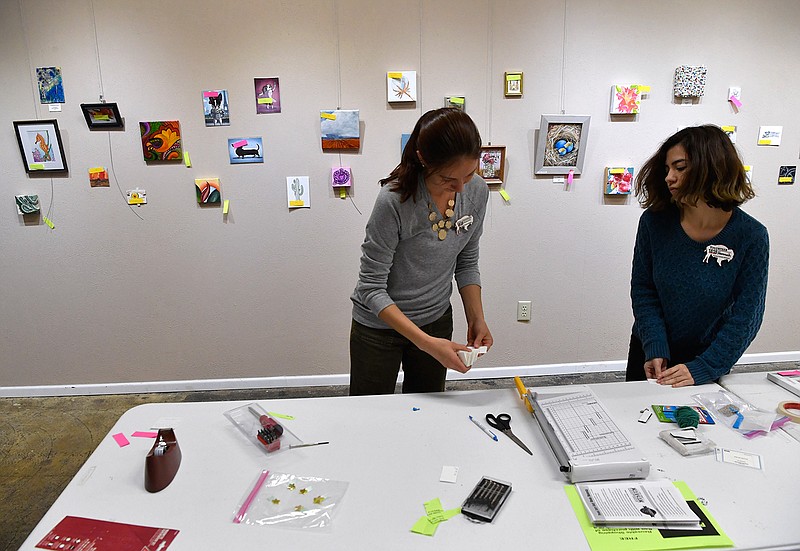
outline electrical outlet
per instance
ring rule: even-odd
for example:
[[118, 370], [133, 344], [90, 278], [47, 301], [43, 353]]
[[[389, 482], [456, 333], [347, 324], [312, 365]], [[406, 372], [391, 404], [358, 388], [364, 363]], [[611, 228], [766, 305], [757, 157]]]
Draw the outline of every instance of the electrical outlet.
[[531, 301], [518, 301], [517, 306], [517, 321], [531, 321]]

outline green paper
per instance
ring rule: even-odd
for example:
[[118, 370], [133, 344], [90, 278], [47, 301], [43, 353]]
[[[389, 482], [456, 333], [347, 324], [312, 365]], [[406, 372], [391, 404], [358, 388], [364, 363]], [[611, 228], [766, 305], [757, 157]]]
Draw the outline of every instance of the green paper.
[[289, 420], [293, 420], [294, 418], [293, 416], [274, 412], [268, 412], [270, 411], [266, 412], [272, 417], [275, 417]]
[[443, 508], [439, 498], [435, 498], [423, 504], [428, 518], [434, 524], [445, 521]]
[[580, 497], [574, 485], [569, 485], [564, 487], [571, 505], [592, 551], [655, 551], [671, 549], [686, 549], [720, 547], [733, 547], [733, 543], [724, 533], [702, 504], [698, 503], [695, 496], [684, 482], [676, 481], [675, 485], [687, 501], [695, 504], [709, 520], [713, 529], [719, 534], [697, 535], [664, 538], [661, 534], [660, 530], [655, 528], [631, 528], [596, 526], [591, 523]]
[[412, 526], [411, 531], [417, 533], [428, 536], [432, 536], [434, 535], [438, 525], [438, 523], [433, 523], [429, 520], [427, 516], [423, 516]]

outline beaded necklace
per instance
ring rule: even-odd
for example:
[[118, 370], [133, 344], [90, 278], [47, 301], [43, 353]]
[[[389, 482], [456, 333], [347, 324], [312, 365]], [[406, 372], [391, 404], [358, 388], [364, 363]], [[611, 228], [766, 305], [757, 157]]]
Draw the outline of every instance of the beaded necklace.
[[446, 238], [448, 230], [452, 228], [453, 224], [451, 219], [454, 214], [455, 199], [451, 199], [447, 203], [448, 207], [445, 211], [443, 218], [437, 221], [438, 216], [434, 209], [434, 204], [432, 200], [428, 203], [429, 214], [428, 218], [432, 223], [432, 230], [437, 233], [439, 240], [443, 240]]

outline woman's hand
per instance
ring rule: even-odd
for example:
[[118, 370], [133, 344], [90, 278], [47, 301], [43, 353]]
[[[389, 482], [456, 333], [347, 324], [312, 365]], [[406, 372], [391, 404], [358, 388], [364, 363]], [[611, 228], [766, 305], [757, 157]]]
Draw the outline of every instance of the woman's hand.
[[694, 384], [694, 380], [688, 368], [685, 364], [678, 364], [664, 371], [663, 371], [656, 381], [662, 385], [670, 385], [674, 388], [685, 386], [689, 386]]
[[649, 360], [644, 363], [644, 368], [645, 374], [647, 379], [658, 379], [661, 375], [663, 371], [667, 368], [667, 360], [664, 358], [654, 358]]
[[424, 345], [419, 348], [433, 357], [446, 368], [462, 373], [469, 371], [470, 367], [465, 365], [458, 356], [457, 351], [461, 350], [466, 351], [470, 350], [466, 346], [441, 338], [429, 337], [426, 341]]
[[479, 322], [469, 323], [467, 333], [467, 341], [468, 345], [477, 348], [484, 346], [489, 350], [493, 344], [493, 338], [485, 321], [482, 318]]

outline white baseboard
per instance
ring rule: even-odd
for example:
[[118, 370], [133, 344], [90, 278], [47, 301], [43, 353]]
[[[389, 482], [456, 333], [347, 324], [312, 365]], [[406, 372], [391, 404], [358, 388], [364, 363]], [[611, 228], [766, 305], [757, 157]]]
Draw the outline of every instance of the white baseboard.
[[[21, 386], [0, 387], [0, 398], [91, 395], [153, 393], [272, 388], [285, 388], [319, 386], [343, 386], [349, 384], [349, 374], [246, 378], [214, 379], [93, 384], [63, 385]], [[506, 367], [474, 368], [467, 373], [448, 372], [448, 380], [466, 380], [553, 375], [625, 371], [626, 361], [618, 361], [551, 364]], [[800, 361], [800, 351], [746, 354], [736, 363], [740, 365]], [[398, 379], [402, 382], [402, 371]]]

